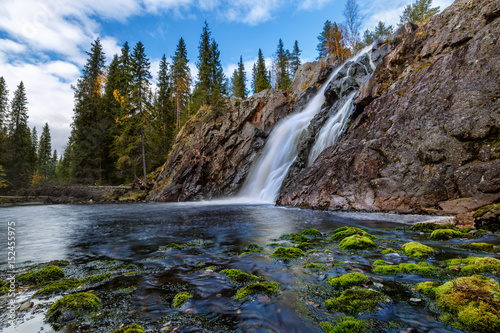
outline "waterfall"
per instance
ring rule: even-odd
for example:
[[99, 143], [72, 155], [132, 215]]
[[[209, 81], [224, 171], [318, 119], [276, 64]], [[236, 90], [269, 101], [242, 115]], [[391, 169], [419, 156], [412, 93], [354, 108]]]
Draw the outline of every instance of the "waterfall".
[[354, 107], [352, 103], [356, 92], [352, 92], [342, 106], [334, 116], [330, 117], [328, 121], [323, 126], [316, 138], [315, 143], [309, 155], [308, 163], [310, 166], [323, 150], [337, 142], [341, 135], [344, 131]]
[[[274, 203], [277, 197], [282, 183], [287, 174], [290, 167], [297, 157], [299, 144], [307, 132], [308, 127], [311, 121], [320, 110], [325, 100], [324, 93], [329, 83], [344, 66], [342, 65], [337, 68], [334, 71], [323, 85], [314, 98], [310, 101], [302, 112], [293, 114], [281, 120], [272, 131], [267, 140], [259, 159], [253, 163], [240, 192], [239, 197], [245, 200], [259, 202]], [[348, 61], [355, 61], [360, 57], [370, 51], [372, 47], [368, 46]]]

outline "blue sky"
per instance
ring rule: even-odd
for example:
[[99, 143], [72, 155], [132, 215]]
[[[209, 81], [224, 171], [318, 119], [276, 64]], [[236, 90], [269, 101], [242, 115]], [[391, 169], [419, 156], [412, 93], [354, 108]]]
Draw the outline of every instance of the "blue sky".
[[[260, 47], [265, 57], [270, 59], [276, 49], [280, 37], [287, 48], [291, 49], [296, 39], [302, 51], [302, 62], [311, 61], [316, 58], [317, 35], [321, 32], [325, 20], [342, 23], [345, 0], [14, 0], [0, 0], [0, 76], [5, 77], [11, 96], [21, 79], [26, 86], [31, 127], [36, 126], [39, 134], [45, 122], [49, 123], [54, 148], [61, 152], [68, 139], [73, 113], [73, 93], [71, 86], [78, 78], [91, 42], [97, 37], [101, 38], [108, 60], [119, 51], [125, 40], [133, 47], [137, 41], [141, 41], [152, 64], [151, 73], [156, 76], [159, 60], [164, 53], [168, 57], [173, 55], [179, 38], [183, 37], [186, 41], [193, 77], [197, 76], [195, 65], [200, 34], [205, 20], [209, 23], [213, 38], [217, 41], [226, 75], [230, 76], [242, 55], [248, 77]], [[414, 0], [357, 0], [360, 8], [365, 17], [363, 29], [372, 29], [379, 20], [396, 25], [404, 7]], [[453, 0], [434, 0], [433, 5], [445, 9]]]

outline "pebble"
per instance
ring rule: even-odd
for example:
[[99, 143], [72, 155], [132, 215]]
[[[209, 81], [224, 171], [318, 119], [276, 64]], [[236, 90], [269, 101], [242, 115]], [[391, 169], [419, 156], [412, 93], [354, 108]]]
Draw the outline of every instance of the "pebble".
[[422, 301], [422, 299], [416, 298], [410, 298], [410, 301], [413, 302], [417, 303]]
[[33, 302], [29, 301], [28, 301], [24, 303], [18, 308], [18, 311], [22, 312], [23, 311], [29, 310], [34, 304]]

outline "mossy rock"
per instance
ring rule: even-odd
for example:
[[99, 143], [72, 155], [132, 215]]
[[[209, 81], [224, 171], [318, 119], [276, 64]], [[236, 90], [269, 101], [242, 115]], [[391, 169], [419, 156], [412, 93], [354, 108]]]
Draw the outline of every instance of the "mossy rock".
[[315, 271], [325, 270], [326, 268], [327, 267], [323, 265], [318, 263], [307, 263], [305, 266], [305, 267]]
[[62, 323], [77, 319], [82, 319], [97, 312], [100, 307], [100, 299], [92, 293], [84, 292], [67, 295], [57, 301], [51, 306], [46, 315], [47, 322], [52, 323]]
[[137, 324], [133, 323], [135, 324], [128, 325], [122, 328], [117, 329], [112, 332], [114, 333], [144, 333], [144, 329], [141, 325]]
[[435, 230], [431, 233], [430, 238], [435, 239], [442, 240], [446, 240], [454, 238], [463, 237], [467, 235], [459, 231], [452, 229], [438, 229], [436, 230]]
[[411, 274], [428, 275], [436, 273], [440, 269], [426, 262], [421, 262], [419, 263], [402, 263], [398, 265], [381, 265], [374, 268], [373, 271], [375, 273], [386, 275]]
[[375, 236], [368, 233], [362, 229], [361, 228], [353, 227], [342, 227], [333, 231], [333, 235], [330, 238], [331, 240], [336, 241], [340, 241], [348, 237], [355, 235], [363, 236], [368, 238], [371, 239], [377, 239], [379, 238]]
[[254, 275], [245, 273], [238, 269], [225, 269], [220, 272], [221, 273], [227, 276], [230, 281], [238, 283], [247, 283], [251, 282], [256, 281], [260, 278], [259, 277]]
[[300, 249], [304, 251], [311, 249], [314, 245], [314, 244], [307, 242], [302, 242], [297, 244], [296, 243], [295, 247]]
[[373, 262], [374, 267], [375, 266], [379, 266], [387, 264], [386, 263], [386, 261], [382, 260], [377, 260]]
[[349, 273], [341, 275], [333, 276], [328, 278], [327, 282], [330, 286], [334, 287], [349, 288], [353, 286], [360, 286], [365, 284], [369, 279], [367, 276], [357, 272], [352, 272], [354, 273]]
[[264, 248], [263, 247], [256, 244], [251, 244], [244, 248], [246, 249], [243, 250], [248, 251], [262, 251]]
[[416, 290], [419, 292], [427, 296], [434, 298], [436, 294], [436, 289], [440, 284], [436, 282], [430, 281], [426, 281], [418, 284], [417, 283]]
[[287, 261], [288, 260], [296, 259], [305, 255], [303, 251], [301, 249], [292, 247], [286, 247], [288, 248], [283, 247], [279, 247], [277, 248], [276, 248], [272, 255], [273, 256], [280, 259]]
[[178, 308], [182, 306], [185, 302], [193, 297], [193, 296], [191, 293], [187, 292], [180, 292], [175, 295], [173, 302], [173, 306], [176, 308]]
[[0, 296], [6, 294], [4, 293], [8, 293], [10, 289], [9, 282], [1, 280], [0, 281]]
[[368, 249], [376, 247], [375, 243], [369, 237], [363, 236], [357, 234], [345, 238], [340, 242], [339, 246], [341, 249], [350, 250], [357, 250]]
[[402, 252], [408, 256], [419, 258], [427, 257], [433, 254], [434, 254], [434, 250], [430, 247], [417, 242], [410, 242], [403, 245], [402, 246]]
[[496, 271], [500, 271], [500, 260], [492, 257], [471, 257], [463, 259], [453, 259], [443, 262], [450, 267], [447, 267], [452, 270], [456, 269], [460, 269], [461, 273], [464, 274], [491, 273]]
[[478, 229], [482, 229], [487, 230], [493, 232], [500, 230], [500, 203], [488, 205], [479, 209], [473, 214], [474, 222], [474, 226]]
[[445, 229], [460, 230], [451, 224], [439, 224], [428, 222], [425, 223], [419, 223], [415, 224], [408, 229], [412, 231], [428, 232], [432, 232], [436, 230], [443, 229]]
[[470, 243], [466, 244], [462, 244], [458, 245], [458, 247], [466, 249], [479, 251], [490, 252], [500, 252], [500, 247], [487, 243]]
[[441, 308], [450, 316], [457, 319], [461, 325], [471, 331], [484, 332], [498, 332], [500, 329], [500, 298], [497, 296], [500, 292], [500, 288], [498, 282], [480, 275], [476, 275], [468, 277], [461, 277], [448, 282], [439, 287], [435, 288], [436, 303]]
[[37, 291], [33, 296], [34, 297], [38, 297], [56, 294], [70, 290], [75, 289], [82, 284], [80, 280], [75, 278], [71, 278], [69, 279], [65, 279], [51, 283], [45, 287]]
[[159, 251], [176, 250], [180, 250], [184, 247], [182, 245], [175, 243], [170, 243], [166, 245], [159, 248]]
[[260, 282], [256, 283], [250, 284], [238, 290], [234, 297], [236, 300], [240, 300], [252, 295], [262, 294], [264, 295], [271, 296], [277, 294], [279, 291], [280, 283], [276, 282]]
[[37, 271], [31, 271], [21, 274], [16, 277], [16, 281], [20, 284], [25, 285], [37, 285], [43, 283], [60, 280], [65, 276], [63, 272], [59, 266], [51, 265]]
[[364, 320], [358, 320], [354, 318], [349, 316], [344, 316], [346, 317], [341, 317], [339, 322], [334, 326], [332, 324], [325, 322], [320, 322], [320, 327], [324, 332], [329, 333], [363, 333], [366, 329]]
[[375, 290], [358, 288], [351, 289], [348, 289], [343, 291], [340, 296], [326, 300], [324, 304], [328, 310], [336, 312], [342, 312], [353, 315], [356, 315], [361, 312], [367, 312], [371, 311], [376, 307], [378, 303], [384, 300], [383, 294]]
[[301, 234], [295, 233], [291, 233], [293, 234], [286, 234], [281, 236], [280, 239], [285, 240], [289, 240], [290, 242], [297, 243], [304, 242], [308, 241], [308, 238], [305, 236]]
[[494, 210], [500, 210], [500, 203], [496, 204], [493, 204], [487, 205], [476, 210], [473, 215], [473, 218], [479, 218], [483, 216], [487, 213]]
[[397, 251], [391, 248], [386, 248], [388, 249], [384, 249], [382, 252], [382, 254], [386, 255], [392, 253], [397, 253]]
[[317, 237], [321, 237], [322, 235], [322, 233], [316, 229], [312, 228], [308, 229], [305, 229], [301, 234], [306, 236]]

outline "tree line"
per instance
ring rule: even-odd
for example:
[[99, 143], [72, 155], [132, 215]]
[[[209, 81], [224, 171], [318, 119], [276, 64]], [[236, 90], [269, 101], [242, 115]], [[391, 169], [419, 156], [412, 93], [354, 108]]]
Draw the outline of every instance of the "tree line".
[[22, 81], [18, 85], [10, 102], [8, 97], [9, 91], [4, 78], [0, 76], [0, 188], [9, 187], [16, 189], [35, 185], [54, 178], [56, 174], [56, 167], [58, 160], [57, 151], [52, 151], [50, 130], [48, 123], [45, 123], [39, 139], [36, 128], [30, 129], [28, 125], [28, 104], [25, 87]]

